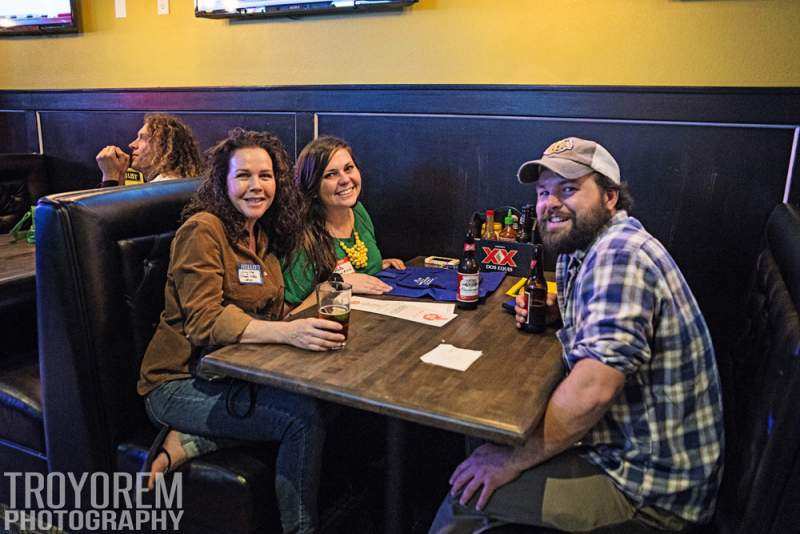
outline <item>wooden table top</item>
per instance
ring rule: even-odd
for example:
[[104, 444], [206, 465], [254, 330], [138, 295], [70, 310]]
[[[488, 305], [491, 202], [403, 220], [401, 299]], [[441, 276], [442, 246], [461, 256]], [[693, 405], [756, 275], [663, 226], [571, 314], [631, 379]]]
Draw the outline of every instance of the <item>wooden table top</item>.
[[[501, 309], [501, 304], [510, 298], [504, 293], [518, 278], [506, 277], [502, 285], [476, 310], [456, 310], [459, 316], [440, 328], [386, 316], [352, 310], [347, 346], [343, 350], [319, 353], [282, 345], [237, 344], [225, 347], [205, 357], [201, 366], [207, 371], [305, 394], [326, 400], [431, 426], [508, 444], [522, 444], [541, 418], [550, 394], [563, 375], [561, 347], [552, 330], [540, 335], [523, 333], [515, 328], [513, 317]], [[421, 362], [420, 357], [441, 343], [448, 343], [461, 348], [484, 351], [482, 355], [465, 373]]]
[[0, 234], [0, 285], [35, 278], [35, 246], [27, 243], [24, 238], [12, 244], [12, 238], [10, 234]]

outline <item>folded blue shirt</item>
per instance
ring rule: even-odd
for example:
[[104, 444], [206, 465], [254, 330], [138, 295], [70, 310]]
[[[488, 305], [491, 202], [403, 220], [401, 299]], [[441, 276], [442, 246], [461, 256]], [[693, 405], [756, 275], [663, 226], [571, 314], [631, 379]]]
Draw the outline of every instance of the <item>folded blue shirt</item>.
[[[386, 269], [374, 275], [394, 288], [387, 295], [417, 298], [428, 296], [438, 301], [455, 301], [457, 288], [457, 274], [456, 270], [433, 267], [408, 267], [404, 270]], [[484, 297], [498, 288], [505, 276], [505, 272], [480, 272], [479, 296]]]

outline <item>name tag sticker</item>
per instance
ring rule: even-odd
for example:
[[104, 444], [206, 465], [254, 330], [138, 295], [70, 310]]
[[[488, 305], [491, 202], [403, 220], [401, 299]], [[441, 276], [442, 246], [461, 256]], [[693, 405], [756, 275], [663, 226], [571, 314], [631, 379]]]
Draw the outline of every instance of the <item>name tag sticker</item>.
[[125, 171], [124, 178], [124, 185], [137, 185], [146, 183], [143, 174], [135, 169], [130, 168]]
[[240, 284], [253, 285], [263, 285], [263, 279], [261, 267], [259, 264], [243, 263], [238, 265], [238, 277]]
[[356, 272], [349, 259], [347, 256], [337, 261], [337, 264], [333, 272], [341, 275], [354, 273]]

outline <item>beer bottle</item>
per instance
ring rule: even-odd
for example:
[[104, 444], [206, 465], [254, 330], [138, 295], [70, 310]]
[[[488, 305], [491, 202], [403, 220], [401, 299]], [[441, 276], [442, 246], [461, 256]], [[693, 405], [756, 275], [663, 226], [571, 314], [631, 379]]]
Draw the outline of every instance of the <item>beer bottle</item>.
[[480, 279], [478, 262], [475, 256], [475, 243], [471, 226], [467, 231], [464, 243], [463, 253], [458, 267], [457, 278], [458, 285], [457, 286], [456, 304], [458, 308], [467, 310], [476, 309], [478, 304]]
[[517, 236], [517, 241], [523, 243], [527, 243], [532, 241], [532, 229], [534, 221], [533, 210], [533, 205], [524, 205], [522, 209], [519, 232]]
[[471, 229], [476, 240], [480, 239], [482, 233], [482, 229], [484, 222], [481, 216], [478, 212], [474, 212], [471, 223], [470, 222]]
[[531, 262], [531, 268], [529, 277], [524, 289], [525, 299], [527, 310], [527, 317], [522, 326], [522, 330], [533, 333], [541, 333], [546, 329], [547, 287], [543, 272], [542, 249], [542, 245], [533, 245], [533, 258]]
[[534, 217], [533, 220], [531, 240], [531, 243], [539, 245], [543, 243], [540, 231], [539, 223], [538, 219]]

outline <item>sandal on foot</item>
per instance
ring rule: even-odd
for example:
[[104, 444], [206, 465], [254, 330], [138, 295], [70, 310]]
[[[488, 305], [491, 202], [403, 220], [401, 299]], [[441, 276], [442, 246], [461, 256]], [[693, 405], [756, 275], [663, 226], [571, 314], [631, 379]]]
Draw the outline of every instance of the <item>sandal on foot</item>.
[[161, 453], [165, 454], [168, 462], [163, 474], [167, 474], [171, 471], [172, 465], [172, 459], [170, 454], [163, 445], [167, 436], [172, 429], [169, 425], [164, 425], [159, 431], [149, 449], [143, 465], [142, 471], [148, 473], [151, 471], [152, 465]]

